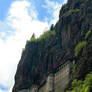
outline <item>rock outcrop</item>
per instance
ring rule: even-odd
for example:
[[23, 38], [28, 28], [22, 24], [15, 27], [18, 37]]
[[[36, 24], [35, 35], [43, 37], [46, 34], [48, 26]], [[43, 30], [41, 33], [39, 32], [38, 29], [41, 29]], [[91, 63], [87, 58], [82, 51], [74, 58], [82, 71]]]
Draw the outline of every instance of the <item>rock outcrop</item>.
[[[76, 65], [79, 67], [76, 67], [76, 70], [78, 70], [71, 74], [73, 78], [77, 77], [78, 78], [82, 78], [90, 71], [92, 71], [92, 37], [91, 32], [85, 40], [85, 36], [89, 30], [92, 30], [92, 0], [68, 0], [68, 3], [62, 6], [59, 16], [59, 21], [58, 21], [53, 29], [55, 30], [55, 36], [50, 35], [50, 36], [48, 39], [48, 41], [44, 39], [39, 40], [35, 41], [28, 41], [25, 47], [25, 50], [23, 51], [21, 59], [18, 65], [17, 71], [15, 77], [15, 84], [13, 88], [13, 92], [17, 92], [19, 90], [29, 88], [32, 84], [36, 84], [40, 85], [47, 77], [48, 76], [48, 72], [51, 72], [61, 64], [69, 59], [70, 60], [76, 59]], [[78, 43], [84, 41], [84, 40], [87, 41], [87, 45], [83, 47], [81, 51], [79, 54], [79, 56], [75, 56], [75, 48]], [[85, 69], [86, 69], [86, 71], [82, 71]], [[85, 65], [86, 63], [86, 67]]]

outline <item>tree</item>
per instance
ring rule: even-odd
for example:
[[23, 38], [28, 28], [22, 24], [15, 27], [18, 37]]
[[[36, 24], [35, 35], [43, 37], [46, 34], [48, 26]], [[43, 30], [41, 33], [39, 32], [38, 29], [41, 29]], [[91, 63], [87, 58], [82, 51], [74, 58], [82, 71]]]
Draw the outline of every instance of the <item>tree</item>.
[[32, 38], [31, 36], [30, 42], [32, 42], [36, 40], [35, 35], [33, 32]]
[[35, 35], [34, 32], [31, 38], [35, 38]]
[[50, 30], [52, 31], [54, 28], [54, 24], [52, 24]]

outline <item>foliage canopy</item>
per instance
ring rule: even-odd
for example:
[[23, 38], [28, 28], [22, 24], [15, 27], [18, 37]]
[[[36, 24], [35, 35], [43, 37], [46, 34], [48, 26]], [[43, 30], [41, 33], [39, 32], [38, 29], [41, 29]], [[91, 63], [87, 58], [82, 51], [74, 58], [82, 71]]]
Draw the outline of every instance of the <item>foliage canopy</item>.
[[72, 83], [72, 90], [65, 91], [68, 92], [92, 92], [92, 73], [89, 73], [86, 77], [84, 81], [75, 79]]

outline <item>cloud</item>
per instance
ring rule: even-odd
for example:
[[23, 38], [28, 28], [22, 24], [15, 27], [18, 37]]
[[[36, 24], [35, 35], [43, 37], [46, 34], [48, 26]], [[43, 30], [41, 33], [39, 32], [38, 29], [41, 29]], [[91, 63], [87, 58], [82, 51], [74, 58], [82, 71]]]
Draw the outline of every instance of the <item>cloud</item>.
[[[48, 10], [48, 12], [51, 16], [52, 17], [50, 23], [51, 24], [56, 24], [57, 20], [58, 22], [59, 17], [59, 13], [61, 6], [67, 2], [67, 0], [63, 0], [63, 2], [59, 3], [58, 1], [54, 2], [56, 1], [46, 0], [45, 0], [45, 4], [41, 6], [44, 8], [47, 8]], [[52, 14], [53, 15], [51, 15], [51, 14]], [[46, 19], [47, 21], [47, 18]]]
[[5, 21], [1, 22], [3, 21], [0, 21], [0, 38], [4, 39], [8, 38], [6, 37], [12, 34], [12, 31], [10, 30], [12, 30], [10, 26], [9, 28], [9, 26]]
[[[41, 21], [37, 20], [37, 16], [38, 14], [36, 10], [32, 5], [31, 7], [32, 4], [27, 1], [21, 1], [23, 2], [20, 1], [15, 2], [17, 3], [13, 3], [9, 12], [8, 20], [10, 24], [8, 25], [11, 25], [16, 31], [17, 32], [20, 34], [21, 34], [21, 32], [26, 32], [30, 37], [30, 32], [32, 36], [33, 31], [35, 33], [37, 37], [44, 32], [42, 30], [46, 27], [48, 27], [48, 23], [46, 22], [39, 22]], [[24, 33], [22, 34], [26, 35]], [[23, 31], [24, 30], [26, 31]]]
[[[5, 21], [1, 22], [0, 21], [0, 25], [3, 24], [5, 25], [2, 25], [2, 30], [1, 28], [2, 32], [0, 34], [1, 35], [0, 40], [0, 84], [1, 84], [5, 87], [10, 89], [13, 86], [14, 82], [14, 78], [13, 80], [16, 71], [17, 65], [21, 56], [22, 50], [25, 46], [27, 40], [29, 40], [32, 34], [35, 33], [37, 38], [38, 37], [43, 33], [43, 30], [47, 27], [48, 29], [48, 23], [46, 22], [40, 22], [37, 18], [37, 14], [38, 16], [36, 9], [35, 11], [35, 7], [32, 6], [31, 3], [30, 4], [27, 0], [17, 1], [13, 2], [9, 10], [8, 15]], [[11, 27], [12, 33], [12, 35], [10, 35], [6, 38], [8, 39], [3, 40], [2, 37], [4, 37], [6, 32], [3, 30], [8, 30], [9, 32], [8, 28]], [[9, 92], [9, 90], [5, 91], [0, 89], [0, 92]], [[5, 27], [6, 25], [6, 29]], [[4, 24], [5, 23], [7, 24]]]
[[63, 0], [63, 4], [67, 3], [68, 0]]

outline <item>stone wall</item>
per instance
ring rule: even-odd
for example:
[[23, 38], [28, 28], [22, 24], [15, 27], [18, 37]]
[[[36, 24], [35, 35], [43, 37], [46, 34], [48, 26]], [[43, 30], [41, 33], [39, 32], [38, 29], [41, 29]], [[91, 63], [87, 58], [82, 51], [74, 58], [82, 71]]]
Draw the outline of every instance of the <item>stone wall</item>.
[[70, 77], [70, 73], [73, 65], [73, 62], [67, 61], [67, 62], [63, 64], [57, 68], [57, 72], [53, 73], [55, 74], [50, 74], [48, 75], [46, 83], [45, 82], [44, 87], [43, 85], [39, 91], [40, 92], [52, 92], [50, 91], [54, 92], [52, 91], [57, 92], [59, 90], [62, 92], [69, 81]]
[[43, 86], [38, 89], [38, 92], [47, 92], [46, 88], [46, 84], [43, 85]]
[[57, 92], [58, 90], [62, 90], [60, 91], [64, 90], [64, 89], [66, 85], [69, 81], [70, 73], [72, 66], [72, 64], [69, 60], [68, 62], [59, 67], [59, 71], [55, 73], [54, 82], [54, 91]]
[[55, 91], [54, 90], [54, 74], [49, 74], [49, 76], [47, 78], [46, 88], [47, 92]]
[[35, 85], [34, 84], [31, 88], [22, 90], [18, 92], [58, 92], [60, 90], [62, 92], [69, 81], [70, 77], [69, 79], [70, 75], [70, 74], [73, 64], [73, 62], [67, 61], [67, 62], [63, 64], [57, 68], [57, 73], [56, 71], [53, 75], [52, 73], [48, 75], [46, 82], [42, 85], [43, 86], [38, 87]]

